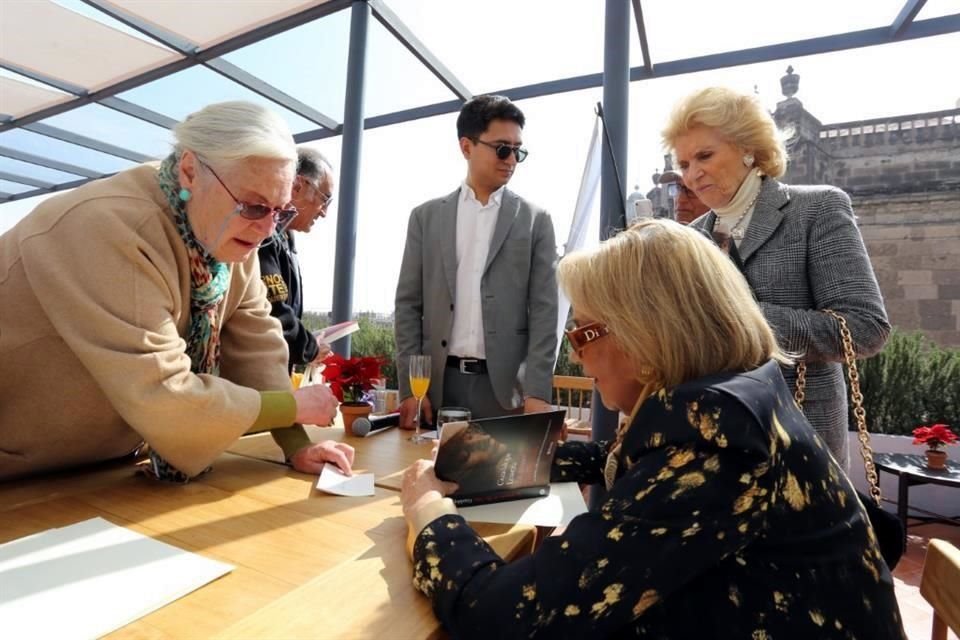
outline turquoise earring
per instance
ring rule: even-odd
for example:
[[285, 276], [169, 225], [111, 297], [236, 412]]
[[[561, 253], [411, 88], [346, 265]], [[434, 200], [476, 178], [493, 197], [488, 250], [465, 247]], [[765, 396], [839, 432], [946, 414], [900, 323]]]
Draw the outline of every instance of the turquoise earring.
[[184, 203], [188, 202], [191, 198], [192, 194], [190, 190], [186, 188], [181, 188], [178, 194], [178, 198]]

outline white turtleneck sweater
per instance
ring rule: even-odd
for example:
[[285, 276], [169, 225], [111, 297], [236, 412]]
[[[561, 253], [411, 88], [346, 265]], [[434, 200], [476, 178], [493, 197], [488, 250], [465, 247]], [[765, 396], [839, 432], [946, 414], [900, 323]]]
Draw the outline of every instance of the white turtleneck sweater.
[[[726, 206], [715, 208], [716, 220], [713, 230], [730, 236], [735, 226], [745, 233], [749, 225], [762, 182], [761, 173], [755, 169], [749, 172], [741, 184], [736, 194]], [[737, 246], [740, 246], [742, 239], [733, 238]]]

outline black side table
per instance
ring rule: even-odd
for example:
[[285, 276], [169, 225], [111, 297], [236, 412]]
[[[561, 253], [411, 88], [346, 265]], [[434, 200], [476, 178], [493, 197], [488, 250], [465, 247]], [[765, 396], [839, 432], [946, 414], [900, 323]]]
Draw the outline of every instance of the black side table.
[[[910, 486], [928, 484], [935, 484], [960, 488], [960, 464], [948, 459], [944, 470], [934, 470], [927, 468], [925, 456], [920, 455], [893, 453], [875, 453], [873, 457], [878, 473], [884, 471], [899, 476], [898, 486], [897, 514], [903, 525], [906, 536], [909, 505], [908, 495]], [[960, 526], [960, 518], [919, 510], [924, 513], [933, 516], [938, 520]]]

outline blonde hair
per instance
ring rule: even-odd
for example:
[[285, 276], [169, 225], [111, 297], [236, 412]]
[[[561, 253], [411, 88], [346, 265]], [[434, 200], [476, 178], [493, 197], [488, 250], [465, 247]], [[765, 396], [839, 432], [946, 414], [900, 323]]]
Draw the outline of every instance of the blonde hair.
[[256, 157], [297, 162], [297, 150], [291, 133], [285, 121], [276, 113], [257, 104], [241, 101], [229, 101], [209, 105], [188, 116], [172, 129], [176, 141], [174, 152], [179, 156], [185, 150], [190, 150], [215, 167], [227, 167], [245, 158]]
[[574, 309], [592, 319], [606, 324], [611, 333], [604, 339], [612, 340], [638, 367], [632, 374], [636, 379], [646, 382], [642, 367], [653, 368], [657, 382], [669, 387], [716, 372], [752, 370], [772, 358], [785, 363], [790, 360], [780, 351], [774, 335], [751, 292], [749, 285], [727, 256], [699, 232], [669, 220], [651, 219], [641, 220], [593, 250], [579, 251], [564, 257], [558, 266], [558, 279]]
[[710, 87], [691, 94], [676, 104], [661, 135], [664, 147], [671, 150], [675, 149], [677, 139], [696, 127], [701, 126], [718, 130], [722, 136], [754, 155], [755, 165], [766, 175], [776, 178], [781, 177], [786, 171], [788, 157], [782, 136], [770, 114], [765, 110], [756, 96], [742, 93], [723, 87]]

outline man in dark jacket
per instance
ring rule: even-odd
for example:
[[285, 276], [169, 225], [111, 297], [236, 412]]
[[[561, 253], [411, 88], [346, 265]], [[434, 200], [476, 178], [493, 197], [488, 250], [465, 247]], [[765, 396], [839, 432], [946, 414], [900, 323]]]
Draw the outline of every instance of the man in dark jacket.
[[325, 216], [328, 208], [333, 199], [333, 187], [334, 179], [332, 166], [322, 154], [312, 148], [299, 147], [297, 173], [293, 188], [292, 202], [299, 212], [287, 228], [276, 232], [271, 243], [259, 249], [261, 277], [267, 289], [267, 297], [272, 306], [271, 314], [280, 320], [289, 351], [288, 367], [318, 363], [330, 353], [329, 345], [320, 340], [305, 327], [301, 321], [303, 306], [301, 276], [293, 231], [309, 233], [316, 220]]

